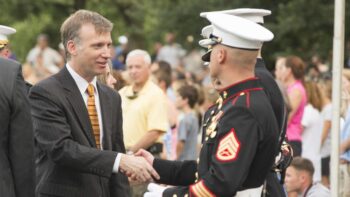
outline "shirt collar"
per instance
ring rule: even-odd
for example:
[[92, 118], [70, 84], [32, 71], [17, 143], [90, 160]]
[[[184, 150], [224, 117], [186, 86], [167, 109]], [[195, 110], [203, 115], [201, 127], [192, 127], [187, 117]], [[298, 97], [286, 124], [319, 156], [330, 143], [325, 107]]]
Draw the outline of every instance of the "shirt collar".
[[130, 99], [134, 99], [148, 91], [149, 87], [150, 86], [152, 82], [151, 78], [149, 78], [145, 83], [143, 87], [142, 87], [140, 91], [135, 94], [133, 91], [133, 85], [127, 86], [126, 91], [126, 96]]
[[[89, 82], [87, 81], [76, 72], [74, 70], [67, 62], [66, 66], [68, 71], [71, 75], [76, 83], [81, 94], [85, 94], [86, 91], [89, 84]], [[94, 87], [95, 93], [97, 93], [97, 87], [96, 82], [97, 80], [95, 76], [91, 82], [90, 82]]]

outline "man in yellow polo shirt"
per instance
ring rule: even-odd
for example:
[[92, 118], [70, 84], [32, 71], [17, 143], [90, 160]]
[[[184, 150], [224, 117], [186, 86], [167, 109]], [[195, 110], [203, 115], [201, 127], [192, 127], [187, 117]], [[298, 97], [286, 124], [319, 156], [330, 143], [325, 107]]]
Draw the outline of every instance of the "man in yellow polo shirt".
[[[132, 51], [127, 55], [126, 62], [127, 71], [131, 81], [131, 85], [122, 88], [119, 92], [122, 98], [123, 122], [124, 140], [127, 151], [127, 153], [131, 154], [141, 149], [148, 149], [154, 156], [159, 156], [162, 151], [162, 134], [165, 133], [169, 126], [167, 115], [167, 103], [166, 96], [160, 88], [151, 80], [150, 76], [151, 72], [150, 68], [151, 64], [151, 59], [149, 54], [143, 50], [137, 49]], [[145, 191], [146, 191], [146, 184], [132, 187], [132, 196], [142, 196]]]
[[160, 153], [162, 148], [156, 143], [161, 141], [161, 135], [167, 130], [168, 126], [166, 96], [162, 91], [150, 78], [150, 71], [151, 59], [148, 53], [142, 50], [136, 49], [129, 53], [126, 59], [127, 70], [132, 84], [123, 88], [119, 92], [122, 97], [123, 118], [124, 141], [128, 151], [135, 152], [141, 148], [146, 149], [151, 148], [151, 152], [156, 153]]

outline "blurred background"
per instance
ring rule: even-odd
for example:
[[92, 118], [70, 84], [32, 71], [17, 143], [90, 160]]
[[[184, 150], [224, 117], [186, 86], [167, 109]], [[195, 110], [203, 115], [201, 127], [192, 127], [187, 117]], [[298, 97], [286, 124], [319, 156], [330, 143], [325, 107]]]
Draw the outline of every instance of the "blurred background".
[[[60, 41], [59, 28], [64, 19], [71, 13], [78, 9], [87, 9], [97, 11], [114, 23], [113, 38], [115, 45], [118, 45], [118, 36], [125, 35], [128, 39], [129, 49], [140, 48], [148, 50], [151, 54], [155, 54], [158, 46], [164, 42], [164, 37], [167, 32], [175, 33], [177, 42], [188, 52], [199, 47], [197, 43], [200, 38], [200, 32], [202, 27], [208, 24], [206, 20], [198, 16], [200, 12], [226, 9], [243, 8], [264, 8], [272, 11], [272, 15], [265, 17], [265, 26], [274, 32], [275, 38], [272, 42], [264, 44], [263, 57], [267, 62], [267, 66], [272, 69], [275, 58], [281, 55], [293, 54], [309, 60], [316, 53], [323, 62], [331, 67], [334, 9], [334, 1], [324, 0], [312, 0], [308, 1], [302, 0], [213, 0], [92, 0], [0, 0], [1, 10], [0, 24], [11, 26], [17, 29], [17, 33], [11, 36], [12, 50], [20, 62], [24, 62], [28, 51], [35, 45], [38, 35], [42, 33], [47, 34], [50, 39], [50, 46], [57, 50]], [[349, 3], [346, 8], [345, 59], [349, 58], [350, 44], [350, 33], [349, 28], [350, 20]]]

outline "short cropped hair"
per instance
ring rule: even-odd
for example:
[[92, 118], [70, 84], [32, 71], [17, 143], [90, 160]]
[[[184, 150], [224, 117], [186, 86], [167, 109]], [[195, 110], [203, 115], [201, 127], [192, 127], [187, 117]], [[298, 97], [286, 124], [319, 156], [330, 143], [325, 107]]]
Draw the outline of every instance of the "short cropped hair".
[[70, 54], [68, 53], [67, 46], [68, 41], [72, 40], [78, 43], [80, 42], [79, 32], [83, 24], [91, 24], [95, 27], [95, 31], [99, 34], [107, 32], [111, 32], [113, 28], [113, 24], [107, 19], [101, 15], [96, 12], [94, 12], [86, 10], [78, 10], [66, 19], [63, 23], [60, 29], [61, 35], [61, 39], [65, 49], [67, 59], [70, 59]]
[[128, 60], [132, 57], [141, 55], [142, 57], [143, 55], [144, 61], [145, 63], [149, 65], [151, 64], [151, 58], [148, 52], [144, 50], [138, 49], [134, 49], [136, 50], [131, 50], [133, 51], [129, 52], [126, 58], [126, 65], [128, 64]]
[[312, 163], [309, 159], [300, 157], [294, 157], [292, 163], [291, 161], [290, 167], [294, 167], [296, 170], [300, 171], [304, 171], [308, 172], [311, 177], [313, 177], [314, 172], [314, 168]]

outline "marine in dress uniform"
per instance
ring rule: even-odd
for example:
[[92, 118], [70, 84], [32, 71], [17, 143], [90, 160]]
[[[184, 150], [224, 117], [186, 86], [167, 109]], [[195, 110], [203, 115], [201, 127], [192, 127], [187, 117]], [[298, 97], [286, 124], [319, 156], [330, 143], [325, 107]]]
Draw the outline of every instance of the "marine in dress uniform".
[[[282, 94], [277, 83], [272, 75], [268, 70], [262, 57], [261, 56], [261, 47], [259, 53], [255, 67], [255, 76], [260, 79], [263, 88], [265, 93], [269, 100], [273, 109], [278, 125], [280, 133], [278, 150], [281, 150], [281, 145], [285, 146], [287, 144], [284, 142], [286, 131], [287, 111]], [[207, 12], [203, 12], [199, 15], [205, 18], [208, 13], [221, 13], [233, 15], [238, 16], [259, 24], [264, 25], [264, 16], [267, 16], [271, 14], [271, 10], [260, 9], [242, 8], [237, 9], [225, 10], [219, 11]], [[281, 197], [286, 195], [282, 184], [278, 179], [276, 173], [279, 173], [281, 169], [274, 167], [269, 174], [266, 181], [264, 189], [263, 196], [277, 196]], [[205, 38], [209, 38], [213, 28], [211, 24], [202, 29], [202, 36]]]
[[[220, 90], [220, 97], [216, 104], [206, 112], [203, 128], [203, 141], [199, 159], [195, 161], [170, 161], [154, 159], [153, 166], [160, 175], [160, 183], [178, 186], [168, 188], [162, 191], [162, 196], [234, 196], [241, 191], [262, 186], [265, 179], [273, 164], [277, 150], [279, 133], [277, 121], [273, 115], [273, 110], [258, 78], [252, 77], [240, 81]], [[213, 26], [213, 30], [209, 38], [200, 44], [213, 46], [217, 44], [249, 51], [257, 51], [260, 47], [262, 42], [272, 40], [273, 34], [263, 27], [245, 19], [239, 17], [218, 13], [210, 13], [206, 16]], [[209, 61], [211, 50], [203, 56], [203, 61]]]

